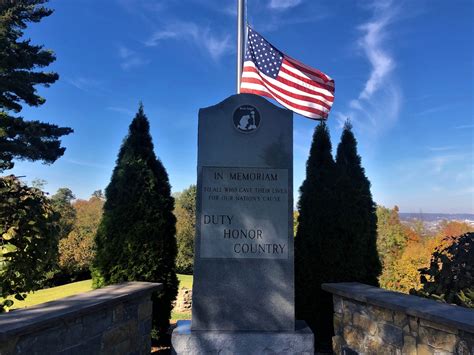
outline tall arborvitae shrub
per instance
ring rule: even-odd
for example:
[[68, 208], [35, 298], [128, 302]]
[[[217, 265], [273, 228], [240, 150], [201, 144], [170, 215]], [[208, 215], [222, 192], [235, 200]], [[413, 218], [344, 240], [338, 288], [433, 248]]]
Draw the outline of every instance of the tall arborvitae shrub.
[[342, 265], [348, 262], [343, 256], [343, 250], [345, 246], [341, 244], [337, 222], [338, 201], [335, 192], [335, 185], [337, 177], [335, 163], [331, 153], [332, 148], [328, 128], [323, 121], [315, 130], [306, 169], [306, 178], [300, 189], [298, 228], [295, 240], [295, 296], [296, 318], [305, 320], [314, 331], [318, 350], [331, 350], [332, 316], [333, 312], [331, 295], [321, 290], [321, 284], [325, 282], [332, 282], [340, 278], [339, 271]]
[[177, 250], [175, 235], [175, 226], [176, 220], [173, 214], [174, 200], [171, 196], [167, 173], [161, 162], [156, 158], [149, 130], [149, 123], [144, 113], [142, 104], [139, 109], [129, 128], [129, 132], [122, 145], [111, 180], [106, 189], [106, 198], [103, 217], [96, 236], [96, 255], [92, 270], [95, 287], [127, 281], [146, 281], [163, 283], [164, 287], [162, 293], [153, 295], [153, 324], [161, 336], [167, 331], [173, 301], [177, 295], [178, 282], [175, 270], [175, 261]]
[[381, 272], [381, 265], [377, 250], [377, 224], [376, 205], [373, 200], [370, 189], [370, 183], [361, 164], [361, 159], [357, 151], [357, 143], [350, 122], [346, 122], [341, 136], [341, 140], [337, 148], [336, 165], [338, 172], [338, 177], [336, 187], [339, 202], [338, 215], [339, 219], [337, 223], [340, 228], [338, 237], [345, 243], [342, 251], [345, 256], [346, 262], [339, 267], [342, 272], [342, 281], [356, 281], [372, 285], [378, 286], [378, 277]]

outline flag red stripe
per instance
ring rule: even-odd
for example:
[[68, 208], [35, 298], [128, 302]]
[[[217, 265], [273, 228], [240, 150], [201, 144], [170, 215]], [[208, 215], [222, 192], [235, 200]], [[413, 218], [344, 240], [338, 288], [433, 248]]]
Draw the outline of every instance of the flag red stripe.
[[[298, 69], [309, 74], [317, 76], [321, 78], [326, 83], [328, 83], [328, 85], [334, 86], [334, 80], [322, 72], [316, 69], [310, 67], [302, 63], [297, 60], [285, 55], [284, 60], [291, 63], [288, 64], [295, 66]], [[332, 83], [333, 85], [330, 84]]]
[[280, 68], [280, 72], [283, 72], [295, 78], [313, 86], [315, 86], [328, 91], [331, 93], [334, 93], [334, 87], [329, 86], [325, 84], [320, 83], [303, 76], [297, 75], [297, 74], [293, 72], [288, 70], [282, 66]]
[[[292, 102], [284, 98], [276, 92], [271, 91], [271, 94], [280, 101], [284, 103], [288, 106], [296, 108], [300, 110], [312, 113], [325, 117], [327, 116], [327, 113], [318, 109], [301, 105]], [[256, 83], [265, 86], [265, 84], [262, 80], [262, 82]]]
[[273, 90], [281, 92], [296, 99], [314, 103], [323, 106], [329, 110], [331, 106], [324, 102], [315, 98], [307, 96], [297, 94], [293, 92], [286, 90], [275, 85], [270, 82], [263, 77], [262, 76], [260, 80], [256, 78], [242, 77], [242, 82], [245, 82], [258, 84], [262, 81], [263, 81], [265, 85], [271, 87]]
[[[245, 88], [241, 88], [241, 93], [246, 93], [258, 95], [268, 97], [268, 98], [275, 99], [275, 97], [271, 95], [267, 92], [258, 90]], [[308, 112], [297, 112], [301, 110], [298, 110], [294, 112], [296, 112], [306, 117], [315, 120], [319, 120], [321, 119], [326, 120], [328, 116], [326, 115], [322, 117], [318, 114], [316, 114]]]
[[324, 94], [318, 91], [315, 91], [306, 87], [289, 80], [282, 77], [277, 77], [276, 80], [287, 85], [291, 87], [293, 87], [301, 91], [311, 94], [320, 96], [329, 101], [332, 102], [334, 101], [334, 97], [327, 95]]
[[[281, 77], [277, 77], [275, 80], [306, 93], [318, 96], [320, 96], [329, 101], [332, 102], [334, 101], [334, 97], [326, 95], [318, 91], [315, 91], [306, 87], [305, 87], [287, 79]], [[259, 75], [260, 77], [260, 73], [257, 68], [250, 66], [244, 66], [244, 68], [243, 72], [250, 71], [248, 72], [253, 72]], [[315, 82], [311, 82], [312, 85], [315, 86], [314, 83]]]
[[263, 91], [250, 89], [246, 88], [241, 88], [240, 92], [243, 93], [249, 93], [258, 95], [267, 97], [273, 99], [275, 98], [267, 92]]
[[332, 94], [334, 91], [334, 87], [330, 86], [323, 82], [323, 80], [318, 77], [303, 72], [295, 67], [291, 64], [286, 63], [282, 63], [282, 65], [279, 72], [283, 71], [289, 75], [291, 75], [297, 79], [299, 80], [301, 79], [310, 80], [313, 86], [315, 86], [319, 87], [324, 90], [328, 91]]

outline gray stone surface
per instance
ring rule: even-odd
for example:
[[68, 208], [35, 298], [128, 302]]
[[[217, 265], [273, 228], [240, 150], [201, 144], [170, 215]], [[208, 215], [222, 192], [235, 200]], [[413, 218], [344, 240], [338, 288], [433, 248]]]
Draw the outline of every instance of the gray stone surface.
[[111, 286], [21, 310], [15, 310], [7, 314], [0, 315], [0, 355], [20, 354], [96, 354], [101, 353], [114, 354], [149, 354], [151, 344], [150, 340], [151, 324], [151, 292], [161, 289], [161, 284], [142, 282], [131, 282], [123, 284]]
[[[16, 310], [6, 314], [2, 314], [0, 318], [0, 342], [19, 333], [23, 333], [48, 326], [56, 321], [62, 321], [79, 317], [81, 315], [95, 312], [104, 308], [104, 305], [110, 306], [116, 304], [148, 294], [154, 291], [160, 291], [164, 285], [160, 284], [147, 282], [129, 282], [105, 287], [91, 291], [53, 301], [23, 309]], [[108, 315], [99, 312], [95, 317], [108, 317]]]
[[[336, 354], [347, 354], [349, 350], [355, 353], [368, 354], [425, 354], [429, 355], [442, 354], [474, 354], [474, 333], [460, 328], [470, 328], [470, 323], [474, 318], [472, 310], [466, 308], [438, 303], [431, 300], [413, 296], [403, 295], [356, 283], [343, 283], [339, 284], [324, 284], [323, 289], [334, 293], [334, 326], [333, 349]], [[449, 308], [455, 318], [447, 321], [445, 317], [439, 317], [439, 306], [442, 310], [443, 315]], [[454, 322], [462, 326], [458, 327], [452, 326]]]
[[395, 311], [402, 312], [415, 317], [469, 332], [474, 334], [474, 310], [463, 307], [455, 306], [416, 296], [399, 293], [359, 283], [354, 282], [352, 283], [330, 283], [321, 285], [323, 289], [336, 295]]
[[[218, 105], [199, 110], [198, 151], [197, 218], [194, 272], [192, 330], [241, 331], [294, 331], [294, 281], [292, 209], [293, 205], [292, 176], [292, 112], [275, 106], [257, 95], [243, 94], [231, 96]], [[253, 119], [252, 107], [256, 109], [257, 117]], [[229, 238], [230, 233], [238, 233]], [[234, 112], [243, 112], [240, 116]]]
[[186, 320], [184, 321], [178, 321], [177, 327], [172, 334], [172, 347], [175, 354], [219, 354], [226, 355], [234, 354], [238, 355], [267, 354], [314, 354], [314, 335], [305, 322], [297, 321], [295, 331], [270, 332], [220, 331], [191, 331], [190, 325], [191, 321]]

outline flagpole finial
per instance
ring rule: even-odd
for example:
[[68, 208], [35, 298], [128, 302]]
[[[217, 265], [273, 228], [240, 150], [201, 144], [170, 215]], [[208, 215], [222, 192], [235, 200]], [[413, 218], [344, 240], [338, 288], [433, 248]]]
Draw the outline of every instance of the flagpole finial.
[[245, 42], [245, 18], [244, 14], [245, 8], [245, 0], [237, 0], [238, 5], [237, 20], [237, 93], [240, 93], [240, 88], [243, 63], [244, 48]]

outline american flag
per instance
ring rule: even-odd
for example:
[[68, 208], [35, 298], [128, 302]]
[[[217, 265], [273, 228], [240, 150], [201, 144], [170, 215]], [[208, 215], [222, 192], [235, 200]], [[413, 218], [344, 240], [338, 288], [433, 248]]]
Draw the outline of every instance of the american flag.
[[327, 75], [296, 60], [279, 51], [254, 30], [248, 27], [248, 37], [241, 82], [241, 93], [250, 93], [268, 97], [274, 99], [287, 108], [299, 114], [309, 118], [326, 120], [334, 100], [335, 85], [333, 80]]

